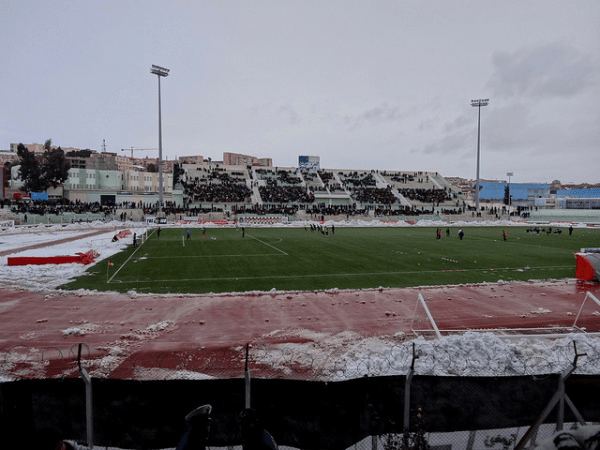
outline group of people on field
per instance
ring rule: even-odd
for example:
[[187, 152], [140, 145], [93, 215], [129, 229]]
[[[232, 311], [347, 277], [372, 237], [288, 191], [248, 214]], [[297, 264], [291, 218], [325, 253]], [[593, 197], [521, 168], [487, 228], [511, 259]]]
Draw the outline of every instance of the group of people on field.
[[[442, 234], [441, 228], [438, 227], [436, 230], [436, 238], [437, 240], [441, 240]], [[462, 228], [459, 228], [458, 232], [458, 236], [460, 240], [463, 240], [464, 236], [464, 232]], [[450, 238], [450, 229], [448, 226], [446, 229], [446, 238]]]

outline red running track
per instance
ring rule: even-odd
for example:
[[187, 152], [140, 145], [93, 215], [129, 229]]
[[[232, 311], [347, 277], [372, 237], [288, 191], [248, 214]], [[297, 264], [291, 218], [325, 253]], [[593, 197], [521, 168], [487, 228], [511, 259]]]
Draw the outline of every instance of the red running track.
[[[568, 280], [555, 281], [371, 290], [213, 295], [131, 295], [108, 293], [79, 294], [67, 291], [36, 293], [25, 291], [2, 291], [0, 302], [0, 368], [0, 374], [14, 378], [77, 376], [75, 360], [79, 342], [84, 345], [84, 357], [96, 361], [93, 376], [136, 377], [131, 367], [152, 369], [152, 360], [160, 362], [159, 366], [174, 368], [179, 365], [183, 354], [198, 359], [197, 366], [206, 367], [215, 356], [237, 358], [233, 365], [238, 371], [240, 348], [246, 343], [278, 343], [295, 340], [293, 331], [302, 329], [332, 335], [346, 331], [354, 332], [362, 336], [392, 336], [402, 333], [413, 335], [412, 329], [432, 330], [423, 310], [417, 308], [419, 323], [413, 323], [419, 293], [423, 296], [440, 330], [571, 327], [587, 291], [600, 298], [600, 285]], [[591, 332], [600, 332], [599, 306], [588, 300], [577, 325]]]

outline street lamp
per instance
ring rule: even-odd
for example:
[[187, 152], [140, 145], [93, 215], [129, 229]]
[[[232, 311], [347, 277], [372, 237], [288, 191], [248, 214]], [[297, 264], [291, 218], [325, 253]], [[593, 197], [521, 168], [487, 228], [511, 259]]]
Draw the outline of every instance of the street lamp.
[[476, 212], [480, 210], [479, 198], [480, 194], [480, 112], [482, 106], [487, 106], [489, 102], [489, 99], [478, 99], [476, 100], [471, 100], [471, 106], [478, 107], [478, 126], [477, 149], [477, 167], [476, 190]]
[[159, 216], [162, 211], [163, 203], [163, 175], [162, 152], [162, 136], [161, 113], [161, 92], [160, 81], [161, 77], [167, 77], [170, 70], [156, 65], [152, 65], [151, 69], [151, 73], [157, 75], [158, 81], [158, 120], [159, 144], [158, 148], [159, 152], [159, 162], [158, 166], [159, 172]]

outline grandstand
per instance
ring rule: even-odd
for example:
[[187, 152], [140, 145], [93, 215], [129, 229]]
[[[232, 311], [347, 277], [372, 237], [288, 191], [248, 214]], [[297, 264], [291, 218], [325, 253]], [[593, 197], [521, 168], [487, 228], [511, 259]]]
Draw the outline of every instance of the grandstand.
[[[537, 198], [546, 198], [550, 196], [550, 184], [522, 183], [511, 183], [509, 190], [513, 201], [526, 200]], [[504, 199], [505, 191], [508, 184], [505, 182], [490, 182], [482, 181], [480, 184], [480, 199], [486, 201], [500, 201]]]
[[[399, 216], [433, 215], [440, 211], [462, 211], [465, 201], [459, 201], [459, 192], [438, 175], [425, 172], [390, 172], [350, 170], [308, 170], [289, 167], [267, 167], [204, 165], [184, 165], [180, 181], [183, 204], [190, 209], [204, 211], [210, 202], [210, 210], [217, 212], [233, 212], [237, 214], [305, 214]], [[173, 189], [175, 198], [177, 189]]]
[[[510, 192], [512, 205], [518, 207], [530, 207], [554, 209], [600, 209], [600, 187], [585, 188], [559, 189], [553, 192], [550, 184], [522, 183], [511, 183], [509, 188]], [[484, 181], [480, 183], [480, 200], [490, 202], [499, 202], [503, 201], [507, 184], [506, 182], [498, 181]]]
[[595, 187], [593, 188], [589, 188], [567, 189], [560, 189], [556, 191], [556, 196], [560, 198], [575, 198], [579, 199], [600, 198], [600, 187]]
[[557, 204], [559, 208], [572, 209], [600, 209], [600, 187], [593, 187], [591, 188], [565, 189], [560, 189], [556, 191]]
[[[503, 205], [507, 183], [503, 181], [481, 181], [479, 198], [483, 212], [475, 212], [472, 181], [458, 178], [445, 178], [437, 172], [339, 169], [230, 165], [208, 160], [203, 162], [174, 164], [172, 180], [165, 192], [163, 211], [169, 220], [180, 219], [236, 219], [264, 216], [285, 216], [290, 220], [318, 217], [322, 220], [334, 219], [338, 216], [369, 218], [388, 218], [392, 220], [476, 220], [480, 218], [498, 219], [503, 216], [516, 215], [526, 219], [537, 210], [600, 210], [600, 187], [579, 186], [575, 189], [557, 189], [561, 182], [545, 183], [510, 183], [511, 205]], [[127, 210], [127, 219], [140, 220], [158, 214], [158, 194], [152, 184], [142, 186], [114, 185], [109, 183], [75, 187], [66, 184], [58, 206], [42, 204], [31, 199], [26, 201], [9, 200], [13, 221], [25, 223], [24, 213], [29, 212], [29, 223], [62, 223], [114, 216], [116, 210]], [[86, 177], [105, 180], [105, 177], [90, 170]], [[114, 175], [109, 180], [122, 178]]]

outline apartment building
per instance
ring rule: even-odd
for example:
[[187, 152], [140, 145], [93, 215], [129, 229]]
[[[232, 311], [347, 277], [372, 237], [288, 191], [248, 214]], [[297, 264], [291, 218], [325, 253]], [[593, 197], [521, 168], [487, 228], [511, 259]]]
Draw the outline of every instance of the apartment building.
[[224, 152], [223, 155], [223, 164], [227, 166], [249, 166], [268, 167], [272, 167], [272, 158], [258, 158], [254, 156], [247, 155], [234, 153]]

